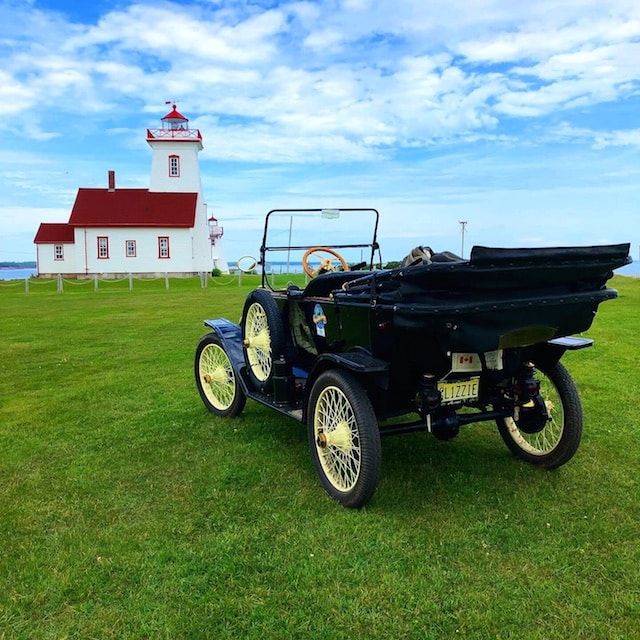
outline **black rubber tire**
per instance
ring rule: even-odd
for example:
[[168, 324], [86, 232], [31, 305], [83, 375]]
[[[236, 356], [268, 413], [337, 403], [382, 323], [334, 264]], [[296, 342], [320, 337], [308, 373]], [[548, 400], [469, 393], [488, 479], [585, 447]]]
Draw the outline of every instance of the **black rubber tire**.
[[211, 412], [221, 417], [237, 417], [244, 409], [246, 402], [246, 397], [241, 387], [228, 357], [218, 336], [214, 333], [209, 333], [202, 337], [197, 346], [195, 354], [194, 371], [197, 387], [201, 398], [206, 408]]
[[582, 407], [578, 391], [572, 378], [564, 365], [559, 362], [549, 368], [537, 367], [539, 378], [541, 382], [541, 393], [547, 405], [550, 419], [546, 426], [538, 433], [528, 434], [517, 428], [517, 423], [511, 418], [497, 420], [498, 429], [505, 443], [514, 455], [532, 464], [542, 466], [548, 469], [554, 469], [568, 462], [577, 451], [582, 437], [583, 423]]
[[307, 416], [307, 425], [310, 450], [316, 471], [325, 489], [332, 498], [349, 508], [360, 508], [370, 500], [378, 486], [381, 464], [381, 443], [377, 420], [370, 401], [364, 388], [350, 373], [338, 370], [329, 370], [321, 374], [315, 382], [311, 391]]
[[[271, 293], [265, 289], [254, 289], [246, 298], [241, 321], [244, 354], [248, 376], [252, 385], [258, 390], [268, 394], [272, 394], [273, 361], [284, 354], [285, 340], [285, 331], [281, 313]], [[245, 344], [265, 329], [268, 337], [268, 344], [260, 347]]]

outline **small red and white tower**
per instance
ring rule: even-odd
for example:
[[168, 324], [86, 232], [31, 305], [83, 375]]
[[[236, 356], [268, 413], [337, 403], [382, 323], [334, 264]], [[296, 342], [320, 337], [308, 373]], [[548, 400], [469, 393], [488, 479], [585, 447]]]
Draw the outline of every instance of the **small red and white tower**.
[[147, 129], [147, 141], [153, 150], [149, 192], [164, 192], [197, 193], [196, 215], [192, 239], [192, 250], [194, 262], [194, 271], [211, 271], [212, 267], [216, 267], [224, 273], [228, 273], [228, 267], [223, 254], [221, 236], [214, 242], [210, 235], [210, 225], [207, 214], [207, 207], [203, 195], [198, 154], [203, 148], [201, 132], [197, 129], [190, 129], [186, 117], [177, 111], [177, 107], [174, 103], [170, 112], [161, 119], [161, 129]]
[[212, 258], [214, 266], [222, 270], [219, 264], [222, 263], [226, 264], [222, 247], [222, 237], [224, 232], [223, 228], [215, 217], [211, 216], [208, 220], [209, 230], [209, 235], [211, 246]]

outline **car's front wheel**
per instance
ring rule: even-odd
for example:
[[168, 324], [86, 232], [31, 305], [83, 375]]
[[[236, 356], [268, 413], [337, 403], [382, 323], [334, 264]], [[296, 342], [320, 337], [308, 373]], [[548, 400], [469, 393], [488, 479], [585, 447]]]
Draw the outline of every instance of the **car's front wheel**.
[[283, 321], [277, 305], [270, 292], [265, 289], [256, 289], [250, 293], [246, 299], [241, 323], [242, 327], [243, 347], [248, 375], [253, 386], [260, 391], [267, 393], [271, 393], [271, 381], [273, 373], [273, 361], [283, 354], [285, 338]]
[[208, 333], [199, 342], [196, 349], [194, 366], [196, 383], [201, 399], [209, 411], [221, 417], [237, 417], [243, 410], [246, 402], [246, 398], [233, 369], [230, 359], [225, 351], [219, 338], [215, 333]]

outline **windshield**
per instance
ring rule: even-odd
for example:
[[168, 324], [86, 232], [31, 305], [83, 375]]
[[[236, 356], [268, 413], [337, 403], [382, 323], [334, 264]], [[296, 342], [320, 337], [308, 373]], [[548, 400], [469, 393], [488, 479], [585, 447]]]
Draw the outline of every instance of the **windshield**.
[[[374, 209], [315, 209], [311, 210], [272, 210], [267, 215], [261, 253], [261, 259], [263, 275], [273, 264], [299, 270], [304, 256], [311, 247], [327, 247], [335, 250], [343, 257], [349, 268], [355, 266], [369, 268], [373, 268], [374, 254], [377, 249], [376, 237], [378, 222], [378, 212]], [[322, 257], [311, 253], [308, 257], [308, 261], [312, 268], [320, 264]]]

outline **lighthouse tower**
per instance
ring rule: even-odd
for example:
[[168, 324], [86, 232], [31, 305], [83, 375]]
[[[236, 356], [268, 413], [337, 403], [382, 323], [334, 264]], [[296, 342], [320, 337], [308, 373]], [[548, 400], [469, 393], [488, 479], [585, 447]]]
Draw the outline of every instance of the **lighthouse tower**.
[[228, 266], [224, 257], [221, 235], [214, 238], [211, 234], [211, 224], [207, 214], [207, 207], [203, 197], [198, 154], [203, 149], [202, 138], [199, 129], [189, 129], [187, 118], [177, 111], [175, 103], [170, 112], [161, 119], [161, 129], [147, 129], [147, 141], [152, 149], [152, 161], [149, 192], [163, 192], [196, 193], [197, 198], [195, 222], [191, 237], [194, 271], [210, 271], [214, 266], [224, 273], [228, 273]]

